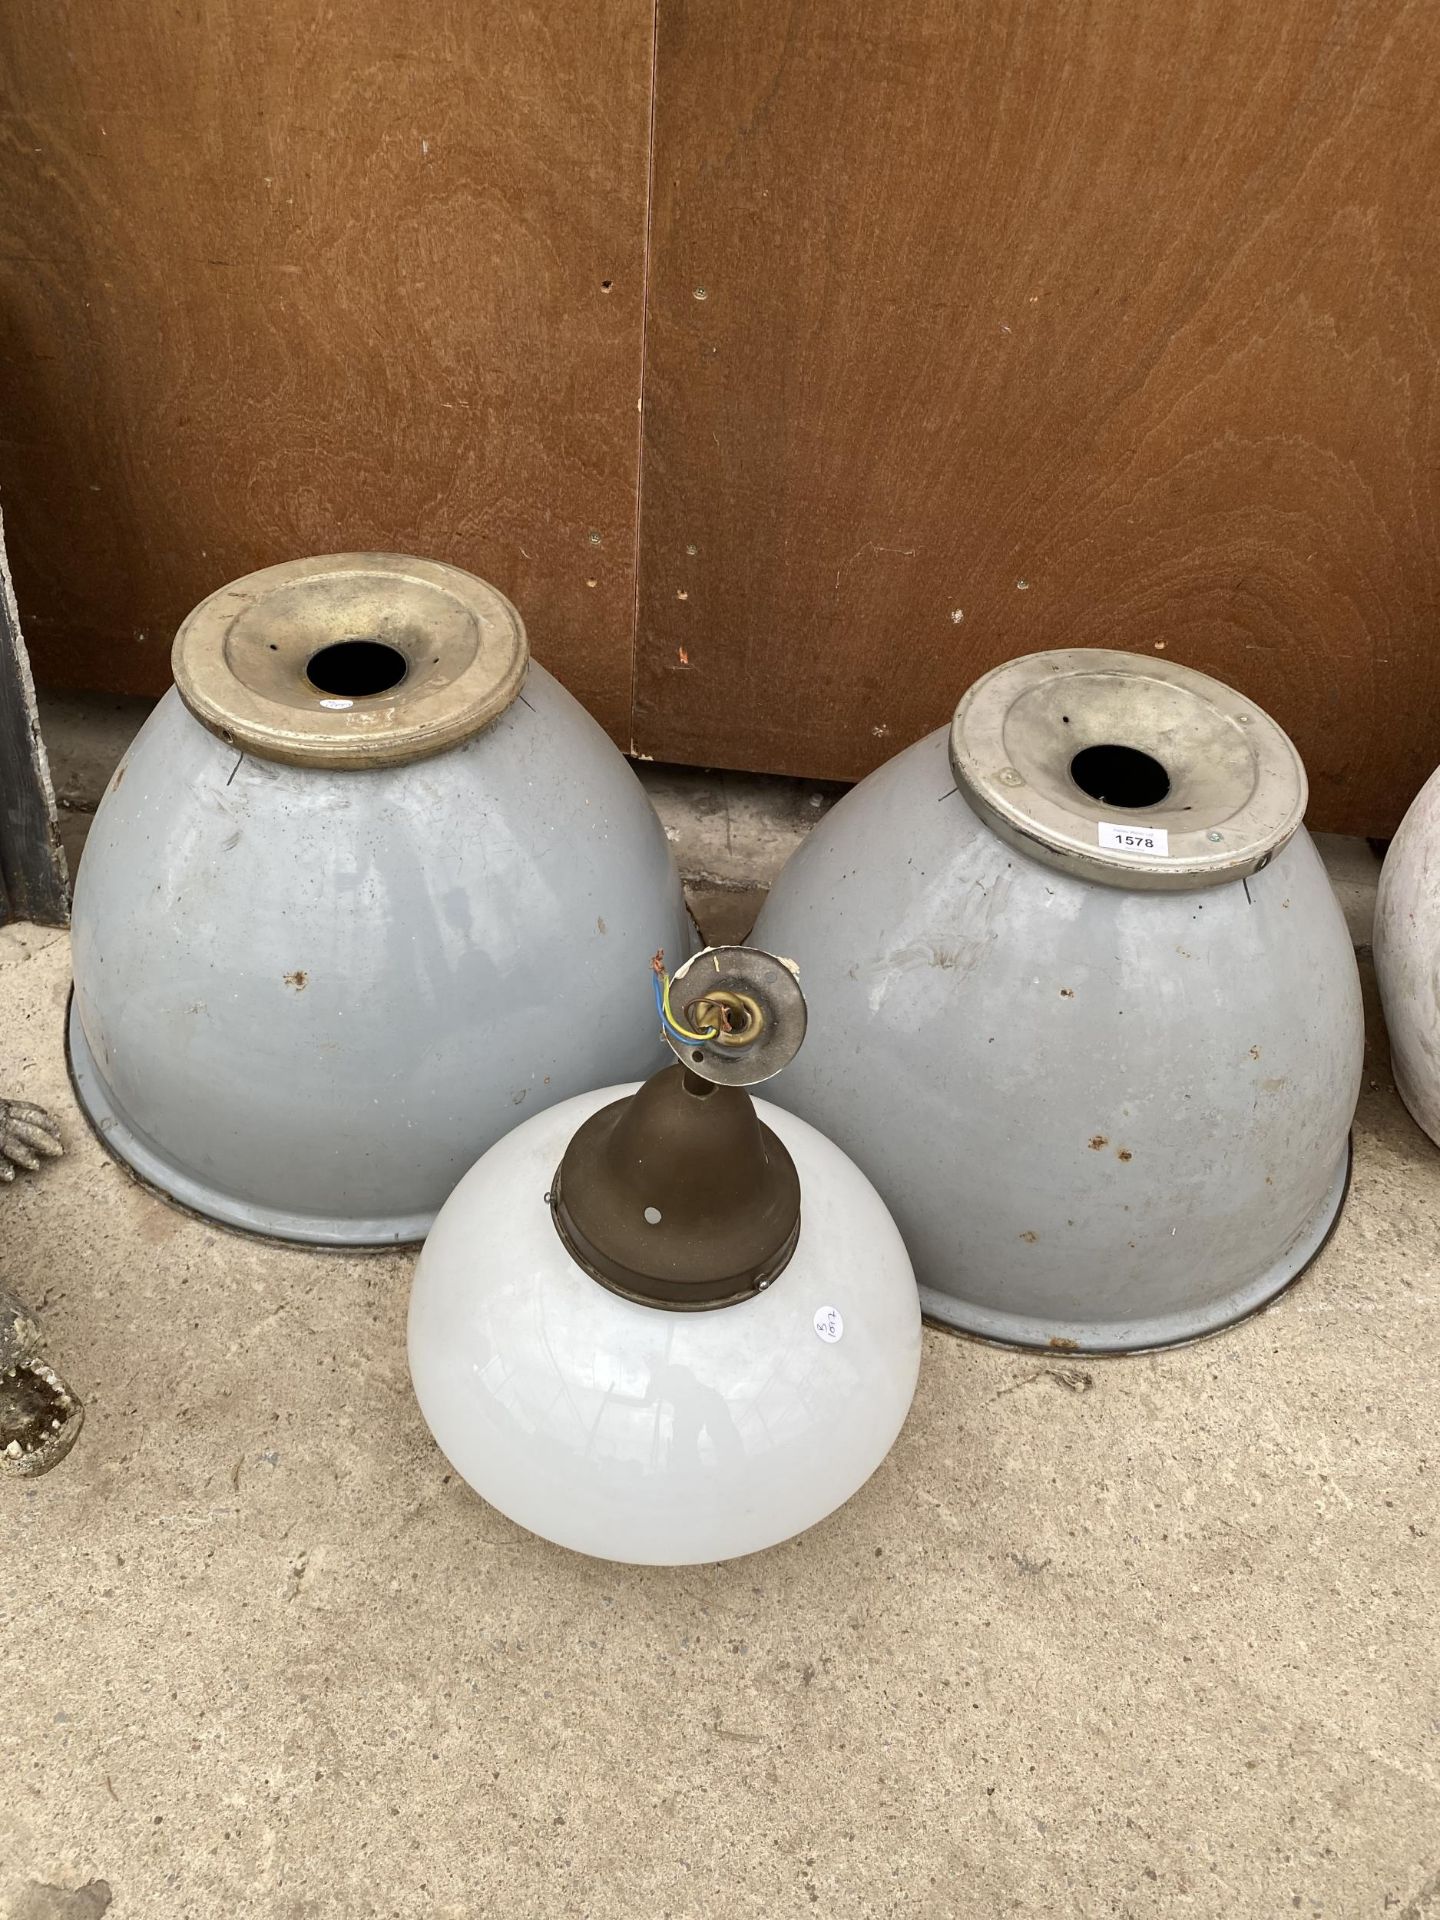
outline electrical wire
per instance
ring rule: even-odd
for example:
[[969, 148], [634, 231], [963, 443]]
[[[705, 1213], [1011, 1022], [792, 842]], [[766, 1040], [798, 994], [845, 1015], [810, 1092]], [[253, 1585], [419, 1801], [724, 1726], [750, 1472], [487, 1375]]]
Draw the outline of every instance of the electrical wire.
[[713, 1026], [701, 1032], [694, 1031], [682, 1025], [674, 1015], [671, 1005], [671, 979], [664, 966], [664, 955], [662, 950], [652, 958], [652, 967], [656, 1008], [665, 1029], [675, 1038], [686, 1043], [702, 1044], [715, 1038], [721, 1029]]

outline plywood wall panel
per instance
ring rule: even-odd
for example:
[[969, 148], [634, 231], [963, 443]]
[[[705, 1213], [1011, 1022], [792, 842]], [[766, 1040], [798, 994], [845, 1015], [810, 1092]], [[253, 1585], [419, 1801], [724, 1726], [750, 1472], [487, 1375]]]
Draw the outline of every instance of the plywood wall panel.
[[415, 551], [467, 566], [500, 584], [523, 608], [536, 652], [620, 735], [629, 723], [636, 473], [653, 12], [648, 0], [578, 0], [562, 8], [481, 0], [109, 0], [9, 0], [0, 19], [0, 469], [21, 610], [40, 679], [137, 693], [163, 688], [174, 626], [202, 594], [247, 569], [304, 553], [367, 547]]
[[1440, 18], [1428, 0], [1269, 0], [954, 4], [954, 0], [665, 0], [660, 8], [635, 741], [655, 757], [853, 778], [944, 719], [971, 678], [1002, 659], [1043, 646], [1089, 644], [1164, 651], [1241, 686], [1290, 728], [1309, 764], [1318, 825], [1385, 832], [1440, 756]]

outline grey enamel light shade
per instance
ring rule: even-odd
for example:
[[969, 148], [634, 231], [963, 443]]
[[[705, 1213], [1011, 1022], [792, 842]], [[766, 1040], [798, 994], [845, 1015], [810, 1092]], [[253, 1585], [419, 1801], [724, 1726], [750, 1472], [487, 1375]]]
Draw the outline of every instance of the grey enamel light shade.
[[667, 1058], [644, 986], [657, 947], [679, 964], [694, 942], [663, 829], [622, 755], [563, 687], [528, 657], [519, 616], [497, 591], [457, 569], [386, 555], [343, 555], [272, 569], [241, 581], [196, 609], [176, 642], [177, 679], [118, 768], [92, 827], [75, 885], [71, 1066], [82, 1104], [110, 1149], [168, 1196], [226, 1224], [308, 1243], [366, 1245], [419, 1240], [466, 1168], [521, 1119], [587, 1088], [651, 1073]]
[[1344, 1199], [1363, 1041], [1359, 979], [1342, 915], [1302, 821], [1305, 774], [1287, 737], [1255, 706], [1219, 683], [1177, 665], [1110, 652], [1070, 650], [1010, 662], [972, 687], [954, 720], [866, 779], [821, 823], [780, 876], [752, 937], [798, 963], [812, 1017], [812, 1039], [772, 1095], [833, 1138], [877, 1184], [911, 1248], [926, 1313], [955, 1328], [1008, 1343], [1062, 1350], [1126, 1351], [1177, 1343], [1217, 1330], [1262, 1306], [1300, 1273], [1326, 1239]]

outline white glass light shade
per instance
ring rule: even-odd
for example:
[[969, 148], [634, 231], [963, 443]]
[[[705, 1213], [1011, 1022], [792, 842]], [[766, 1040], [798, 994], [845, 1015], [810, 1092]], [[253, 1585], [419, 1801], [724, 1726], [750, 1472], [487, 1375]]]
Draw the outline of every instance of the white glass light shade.
[[410, 1304], [408, 1357], [421, 1409], [444, 1454], [473, 1489], [512, 1520], [559, 1544], [598, 1557], [635, 1563], [682, 1564], [720, 1560], [775, 1545], [819, 1521], [857, 1491], [889, 1451], [911, 1404], [920, 1362], [920, 1314], [911, 1263], [883, 1202], [853, 1163], [809, 1124], [758, 1100], [755, 1107], [795, 1160], [802, 1187], [801, 1231], [795, 1255], [767, 1291], [739, 1304], [707, 1311], [680, 1312], [634, 1303], [608, 1290], [574, 1263], [554, 1227], [546, 1194], [568, 1142], [584, 1120], [635, 1088], [622, 1085], [573, 1098], [522, 1124], [481, 1158], [442, 1209], [420, 1257]]

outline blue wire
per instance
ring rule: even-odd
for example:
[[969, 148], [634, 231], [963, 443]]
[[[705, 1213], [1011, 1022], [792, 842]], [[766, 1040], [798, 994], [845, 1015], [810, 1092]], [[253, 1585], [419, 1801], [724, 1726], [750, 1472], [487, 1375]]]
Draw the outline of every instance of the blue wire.
[[660, 975], [652, 973], [656, 1010], [659, 1016], [664, 1030], [669, 1034], [682, 1046], [691, 1047], [697, 1044], [696, 1039], [679, 1031], [666, 1015], [664, 1003], [664, 989]]

